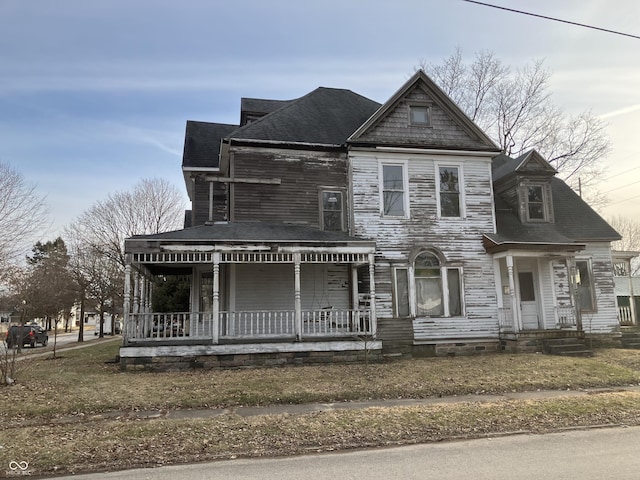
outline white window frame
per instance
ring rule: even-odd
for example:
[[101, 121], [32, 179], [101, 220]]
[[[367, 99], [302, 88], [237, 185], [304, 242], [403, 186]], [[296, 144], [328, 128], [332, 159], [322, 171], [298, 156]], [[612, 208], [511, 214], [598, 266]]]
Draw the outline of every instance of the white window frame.
[[[440, 276], [443, 305], [443, 315], [429, 318], [461, 318], [466, 316], [466, 312], [463, 267], [448, 265], [440, 260]], [[407, 275], [409, 311], [411, 316], [415, 318], [417, 315], [417, 298], [414, 263], [409, 264], [411, 265], [394, 267], [392, 271], [393, 279], [393, 301], [394, 315], [399, 318], [399, 308], [400, 304], [398, 282], [399, 275]], [[450, 270], [456, 270], [458, 275], [460, 294], [460, 315], [451, 316], [450, 294], [449, 283], [448, 279]], [[433, 253], [428, 250], [419, 253]]]
[[[466, 202], [463, 163], [453, 163], [449, 162], [445, 163], [441, 163], [435, 162], [435, 169], [436, 200], [437, 204], [437, 217], [441, 219], [453, 220], [466, 218]], [[457, 168], [458, 172], [459, 202], [460, 212], [460, 216], [443, 216], [442, 212], [440, 184], [440, 168]]]
[[[408, 165], [408, 160], [380, 160], [378, 165], [379, 169], [379, 194], [380, 216], [384, 218], [403, 218], [405, 219], [410, 218], [409, 205], [409, 188]], [[401, 166], [402, 168], [403, 187], [402, 191], [403, 195], [403, 215], [389, 215], [384, 213], [384, 166]]]
[[[550, 222], [550, 211], [551, 207], [550, 202], [550, 198], [547, 185], [543, 183], [532, 182], [528, 182], [523, 185], [523, 189], [525, 216], [527, 222]], [[529, 201], [529, 187], [537, 187], [541, 189], [542, 195], [542, 202], [543, 218], [530, 218]]]
[[[579, 272], [578, 263], [586, 263], [589, 276], [591, 300], [592, 304], [590, 309], [582, 309], [581, 303], [575, 306], [580, 309], [581, 312], [588, 313], [596, 313], [598, 310], [597, 304], [596, 291], [595, 280], [593, 275], [592, 258], [575, 258], [576, 275]], [[576, 284], [576, 290], [579, 288]]]

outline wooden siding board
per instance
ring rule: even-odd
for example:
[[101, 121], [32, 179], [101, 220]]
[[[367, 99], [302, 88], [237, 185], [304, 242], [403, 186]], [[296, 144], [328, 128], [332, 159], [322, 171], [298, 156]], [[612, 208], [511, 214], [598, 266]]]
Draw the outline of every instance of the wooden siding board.
[[280, 185], [267, 185], [244, 183], [234, 183], [233, 204], [235, 221], [259, 221], [295, 223], [320, 228], [319, 187], [330, 187], [347, 191], [347, 163], [345, 154], [334, 153], [270, 149], [253, 149], [246, 147], [239, 147], [234, 150], [234, 176], [238, 178], [276, 178], [280, 180]]
[[597, 308], [596, 312], [582, 312], [582, 322], [585, 333], [590, 334], [610, 333], [616, 330], [619, 326], [617, 318], [617, 309], [614, 288], [613, 267], [610, 244], [605, 242], [589, 243], [586, 249], [577, 256], [578, 259], [584, 259], [589, 258], [591, 262]]

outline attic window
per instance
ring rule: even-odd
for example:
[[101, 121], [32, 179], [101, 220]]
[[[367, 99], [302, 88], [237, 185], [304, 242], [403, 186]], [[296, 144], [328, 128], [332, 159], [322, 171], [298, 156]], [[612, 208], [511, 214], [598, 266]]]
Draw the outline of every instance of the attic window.
[[547, 213], [548, 210], [547, 205], [547, 196], [543, 185], [527, 185], [525, 191], [527, 221], [549, 221]]
[[431, 116], [430, 107], [425, 105], [409, 105], [409, 119], [410, 125], [415, 126], [431, 126]]

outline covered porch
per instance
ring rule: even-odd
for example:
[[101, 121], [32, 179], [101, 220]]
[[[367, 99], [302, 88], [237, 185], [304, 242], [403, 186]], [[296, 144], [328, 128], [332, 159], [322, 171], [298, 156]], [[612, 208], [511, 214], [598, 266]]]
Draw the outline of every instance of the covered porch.
[[[499, 327], [501, 338], [515, 339], [519, 337], [542, 336], [553, 336], [563, 332], [570, 336], [575, 334], [570, 332], [583, 333], [580, 304], [581, 298], [590, 295], [588, 272], [584, 273], [581, 281], [580, 273], [581, 269], [576, 260], [576, 251], [581, 250], [580, 246], [535, 246], [511, 245], [510, 248], [493, 249], [497, 291]], [[581, 299], [586, 303], [593, 301], [589, 298]]]
[[[214, 224], [163, 234], [127, 239], [125, 279], [123, 346], [120, 355], [155, 356], [161, 351], [187, 355], [199, 350], [215, 355], [272, 352], [361, 349], [362, 342], [366, 339], [368, 349], [381, 347], [376, 340], [376, 326], [374, 276], [374, 242], [334, 232], [324, 232], [291, 225], [268, 226], [257, 222], [244, 224]], [[154, 286], [170, 276], [180, 276], [189, 286], [188, 305], [180, 311], [154, 311]]]

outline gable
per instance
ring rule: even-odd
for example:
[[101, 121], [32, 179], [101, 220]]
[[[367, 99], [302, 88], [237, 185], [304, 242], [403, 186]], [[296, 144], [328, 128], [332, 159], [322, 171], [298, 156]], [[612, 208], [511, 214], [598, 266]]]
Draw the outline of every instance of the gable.
[[557, 172], [554, 167], [550, 164], [535, 150], [531, 150], [517, 159], [519, 163], [515, 170], [517, 172], [522, 175], [532, 175], [537, 176], [541, 175], [546, 176], [554, 176]]
[[[349, 138], [350, 143], [356, 145], [382, 145], [441, 149], [499, 151], [498, 147], [455, 104], [424, 72], [419, 71], [384, 105], [363, 125]], [[421, 124], [411, 122], [410, 110], [415, 107], [428, 108], [428, 121]]]

